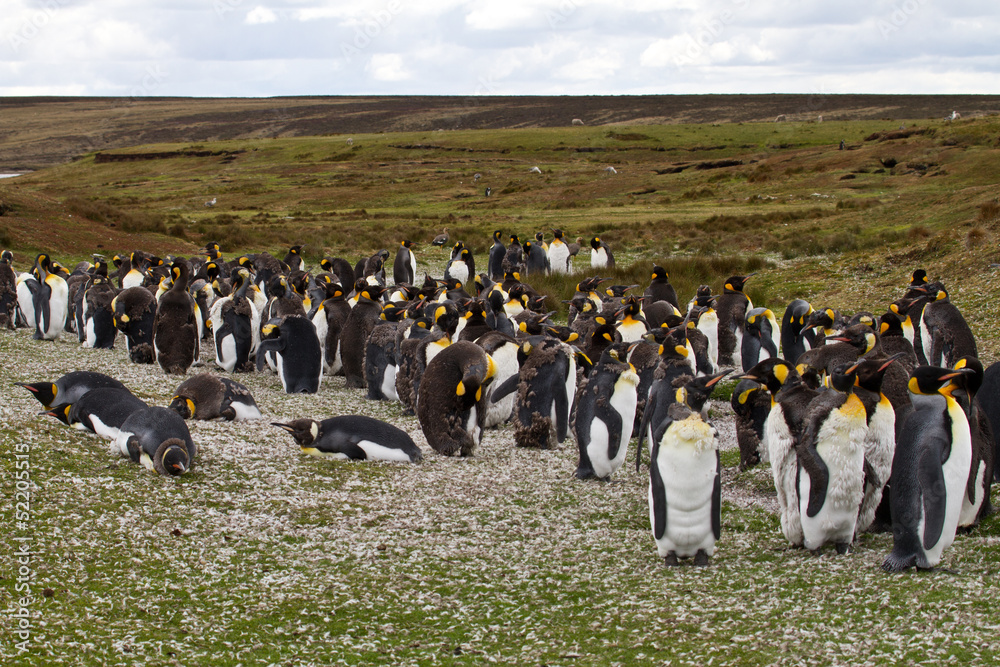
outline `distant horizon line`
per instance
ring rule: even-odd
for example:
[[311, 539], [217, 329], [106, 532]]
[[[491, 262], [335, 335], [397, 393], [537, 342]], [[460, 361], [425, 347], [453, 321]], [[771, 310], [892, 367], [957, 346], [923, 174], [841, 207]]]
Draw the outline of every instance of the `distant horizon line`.
[[99, 94], [81, 95], [0, 95], [0, 100], [77, 100], [100, 99], [163, 100], [219, 100], [230, 99], [253, 100], [288, 99], [376, 98], [506, 99], [521, 98], [556, 98], [561, 99], [586, 98], [723, 97], [797, 97], [801, 96], [830, 98], [837, 97], [868, 97], [891, 98], [917, 97], [956, 98], [962, 97], [993, 98], [1000, 99], [1000, 93], [871, 93], [849, 92], [830, 93], [820, 92], [770, 92], [766, 93], [633, 93], [615, 94], [609, 93], [587, 94], [535, 94], [531, 93], [506, 95], [500, 94], [478, 95], [423, 93], [416, 94], [366, 93], [262, 95], [167, 95], [160, 96]]

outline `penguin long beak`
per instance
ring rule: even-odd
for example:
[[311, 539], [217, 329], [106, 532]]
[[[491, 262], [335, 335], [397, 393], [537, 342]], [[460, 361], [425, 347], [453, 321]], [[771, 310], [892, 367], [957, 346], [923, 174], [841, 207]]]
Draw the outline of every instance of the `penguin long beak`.
[[909, 355], [905, 352], [898, 352], [890, 357], [878, 368], [878, 372], [881, 372], [888, 368], [892, 363]]
[[287, 431], [287, 432], [292, 433], [294, 432], [294, 428], [286, 424], [272, 422], [270, 425], [275, 426]]
[[732, 372], [732, 370], [727, 370], [718, 374], [706, 383], [704, 387], [708, 388], [712, 387]]

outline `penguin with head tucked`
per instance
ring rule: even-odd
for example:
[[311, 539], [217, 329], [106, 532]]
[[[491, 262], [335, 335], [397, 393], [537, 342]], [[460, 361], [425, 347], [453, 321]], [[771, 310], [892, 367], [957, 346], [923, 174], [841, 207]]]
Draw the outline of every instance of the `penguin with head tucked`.
[[531, 241], [525, 241], [523, 248], [525, 255], [525, 266], [527, 275], [544, 275], [548, 273], [550, 268], [548, 256], [545, 250], [539, 243]]
[[803, 537], [797, 491], [797, 481], [799, 469], [796, 447], [812, 400], [818, 396], [820, 392], [807, 386], [793, 365], [781, 359], [773, 358], [764, 361], [744, 373], [739, 379], [749, 379], [766, 387], [772, 398], [770, 412], [765, 422], [762, 443], [770, 463], [779, 507], [779, 516], [782, 533], [792, 545], [799, 546], [803, 544]]
[[761, 361], [778, 356], [779, 331], [775, 317], [770, 309], [757, 307], [747, 312], [741, 347], [741, 356], [742, 368], [749, 369]]
[[599, 237], [593, 237], [590, 242], [591, 250], [591, 260], [590, 264], [593, 269], [600, 269], [604, 268], [611, 269], [615, 268], [615, 262], [613, 254], [609, 245]]
[[83, 315], [82, 334], [84, 338], [83, 346], [95, 349], [112, 349], [117, 335], [117, 329], [114, 324], [114, 313], [112, 304], [118, 292], [105, 275], [94, 275], [89, 285], [83, 292]]
[[939, 564], [943, 553], [954, 541], [967, 491], [972, 459], [972, 444], [968, 420], [963, 409], [952, 395], [959, 387], [952, 381], [959, 375], [970, 371], [919, 365], [914, 371], [909, 381], [912, 409], [906, 417], [897, 440], [891, 475], [890, 500], [893, 531], [893, 548], [882, 564], [883, 569], [890, 572], [902, 571], [915, 566], [919, 569], [930, 569]]
[[594, 478], [609, 479], [622, 465], [627, 457], [628, 442], [631, 438], [637, 403], [639, 378], [631, 364], [627, 360], [629, 352], [637, 343], [618, 343], [606, 349], [577, 394], [575, 404], [574, 430], [579, 450], [579, 461], [575, 476], [580, 479]]
[[157, 362], [166, 373], [183, 375], [199, 356], [199, 335], [194, 302], [187, 290], [189, 271], [187, 263], [183, 261], [175, 261], [171, 267], [172, 285], [159, 301], [153, 325], [153, 340]]
[[94, 389], [104, 387], [125, 388], [121, 382], [107, 375], [98, 372], [88, 371], [73, 371], [62, 376], [54, 382], [14, 383], [29, 391], [46, 409], [60, 407], [74, 404], [85, 394]]
[[395, 381], [398, 368], [398, 364], [395, 354], [397, 333], [399, 325], [398, 319], [404, 312], [391, 308], [391, 304], [382, 310], [382, 321], [373, 328], [365, 343], [364, 362], [365, 383], [367, 388], [366, 398], [373, 400], [383, 400], [394, 401], [398, 400], [395, 387]]
[[502, 279], [504, 274], [503, 263], [507, 250], [502, 241], [502, 230], [495, 230], [492, 237], [493, 244], [490, 250], [488, 264], [488, 277], [494, 281]]
[[257, 352], [257, 369], [261, 370], [265, 362], [265, 355], [272, 351], [276, 357], [277, 371], [285, 393], [314, 393], [318, 392], [322, 375], [322, 353], [314, 324], [305, 317], [288, 317], [281, 320], [273, 320], [262, 327], [262, 339]]
[[748, 296], [743, 291], [747, 282], [754, 274], [744, 276], [736, 275], [730, 277], [725, 281], [723, 293], [716, 298], [716, 305], [715, 309], [718, 315], [718, 364], [734, 366], [739, 365], [747, 314], [754, 307]]
[[350, 316], [352, 309], [346, 298], [345, 291], [339, 282], [325, 282], [321, 283], [325, 293], [325, 297], [312, 318], [322, 347], [324, 368], [327, 375], [342, 374], [341, 335], [345, 324]]
[[830, 389], [821, 393], [811, 402], [796, 449], [800, 466], [796, 486], [803, 537], [803, 547], [816, 553], [826, 544], [834, 544], [838, 553], [847, 553], [855, 535], [858, 515], [864, 495], [866, 412], [861, 401], [853, 391], [858, 365], [836, 368], [830, 378]]
[[175, 390], [168, 407], [176, 412], [184, 419], [211, 420], [220, 418], [229, 421], [239, 421], [259, 419], [261, 414], [256, 403], [247, 387], [229, 378], [216, 375], [212, 373], [202, 373], [183, 381]]
[[406, 432], [392, 425], [370, 417], [359, 415], [345, 415], [317, 421], [312, 419], [297, 419], [287, 423], [271, 423], [291, 434], [304, 452], [314, 457], [338, 460], [372, 460], [411, 463], [422, 462], [422, 452]]
[[33, 303], [36, 331], [33, 337], [37, 340], [57, 340], [62, 333], [65, 327], [69, 307], [68, 294], [68, 286], [65, 279], [57, 272], [53, 271], [52, 261], [47, 254], [43, 253], [37, 256], [34, 268], [38, 281], [38, 288], [33, 295]]
[[121, 425], [119, 435], [112, 445], [112, 449], [151, 470], [166, 475], [177, 476], [189, 470], [197, 453], [197, 448], [192, 439], [184, 419], [175, 412], [167, 408], [153, 406], [134, 411]]
[[650, 478], [648, 498], [650, 522], [659, 555], [668, 566], [678, 566], [680, 558], [692, 557], [697, 566], [707, 566], [721, 535], [721, 466], [717, 431], [704, 415], [704, 406], [718, 381], [730, 371], [716, 375], [690, 379], [674, 390], [673, 400], [664, 417], [652, 429], [653, 440], [650, 464]]
[[260, 315], [247, 295], [252, 287], [249, 271], [241, 267], [233, 276], [233, 291], [230, 296], [220, 298], [214, 303], [210, 312], [209, 321], [212, 332], [217, 366], [228, 372], [246, 372], [253, 370], [253, 362], [249, 359], [259, 344]]
[[547, 255], [550, 272], [556, 274], [564, 274], [569, 272], [569, 249], [564, 239], [562, 230], [558, 229], [552, 229], [554, 236], [547, 250]]
[[301, 254], [305, 246], [303, 245], [295, 245], [290, 247], [288, 252], [284, 258], [283, 263], [287, 266], [289, 271], [298, 271], [302, 269], [303, 263]]
[[412, 249], [414, 245], [413, 241], [407, 240], [402, 240], [396, 254], [393, 267], [393, 279], [396, 284], [404, 283], [411, 284], [414, 282], [416, 275], [416, 260]]
[[[576, 356], [572, 347], [556, 339], [542, 336], [526, 339], [521, 345], [521, 365], [517, 382], [517, 397], [515, 409], [515, 442], [519, 447], [554, 448], [565, 440], [569, 427], [569, 419], [576, 388]], [[498, 386], [495, 396], [504, 394]]]
[[155, 362], [154, 333], [154, 323], [156, 319], [157, 303], [152, 293], [144, 287], [133, 287], [122, 290], [112, 301], [113, 323], [125, 336], [130, 359], [135, 363], [151, 364]]
[[806, 322], [814, 311], [810, 303], [802, 299], [795, 299], [787, 306], [782, 317], [780, 332], [780, 338], [782, 358], [793, 363], [804, 353], [813, 347], [814, 335], [814, 329], [806, 327]]
[[447, 456], [472, 456], [479, 445], [486, 415], [486, 388], [495, 374], [495, 365], [491, 357], [477, 344], [466, 341], [460, 341], [445, 348], [428, 362], [417, 397], [416, 415], [429, 445], [440, 454]]
[[654, 265], [651, 278], [651, 282], [644, 292], [644, 297], [647, 297], [646, 303], [651, 304], [660, 301], [665, 301], [675, 308], [679, 310], [679, 301], [674, 287], [669, 281], [669, 274], [662, 266]]
[[112, 441], [117, 439], [121, 426], [134, 411], [147, 407], [146, 403], [133, 395], [131, 391], [123, 387], [98, 387], [87, 392], [71, 405], [66, 405], [54, 410], [68, 410], [66, 424], [82, 430], [88, 430], [99, 436]]

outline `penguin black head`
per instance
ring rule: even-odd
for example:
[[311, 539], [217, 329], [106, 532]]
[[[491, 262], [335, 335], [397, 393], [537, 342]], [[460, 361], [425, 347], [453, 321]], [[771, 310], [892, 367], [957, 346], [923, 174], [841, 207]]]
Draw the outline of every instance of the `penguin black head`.
[[510, 245], [520, 245], [519, 238], [516, 234], [512, 234], [509, 239], [510, 243]]
[[784, 386], [791, 381], [800, 380], [799, 374], [795, 367], [789, 362], [779, 358], [770, 358], [759, 363], [738, 378], [743, 379], [748, 379], [763, 385], [774, 395]]
[[841, 364], [834, 369], [830, 376], [830, 384], [833, 389], [843, 393], [851, 393], [856, 382], [858, 363], [850, 365], [846, 364]]
[[190, 463], [190, 458], [184, 441], [177, 438], [170, 438], [159, 445], [153, 460], [154, 469], [159, 473], [174, 476], [179, 476], [188, 470]]
[[863, 357], [855, 364], [856, 370], [856, 374], [855, 385], [876, 393], [881, 391], [884, 375], [892, 363], [907, 356], [907, 352], [900, 352], [890, 357], [877, 359], [870, 357]]
[[555, 239], [562, 240], [563, 236], [563, 231], [560, 229], [553, 229], [553, 235]]
[[984, 381], [984, 368], [978, 357], [967, 355], [959, 359], [954, 366], [954, 370], [964, 372], [959, 378], [956, 378], [958, 384], [968, 392], [970, 401], [975, 396]]
[[692, 410], [696, 412], [701, 412], [718, 383], [732, 371], [727, 370], [720, 373], [689, 379], [674, 397], [684, 403]]
[[829, 341], [846, 342], [858, 350], [859, 355], [864, 354], [872, 350], [877, 342], [877, 337], [871, 326], [864, 324], [857, 324], [846, 328], [840, 335], [825, 339]]
[[319, 434], [319, 423], [311, 419], [302, 418], [286, 423], [271, 423], [271, 425], [282, 429], [290, 433], [299, 445], [304, 448], [313, 444]]
[[493, 240], [496, 242], [501, 242], [502, 235], [502, 231], [500, 230], [495, 230], [493, 233]]
[[599, 249], [601, 246], [601, 239], [598, 237], [593, 237], [590, 242], [591, 247], [594, 249]]
[[69, 416], [73, 406], [70, 403], [65, 405], [50, 409], [41, 413], [45, 415], [54, 417], [64, 424], [70, 425], [70, 418]]
[[184, 419], [188, 419], [192, 418], [196, 411], [196, 407], [194, 401], [188, 397], [174, 396], [168, 406], [168, 408], [176, 412]]
[[904, 336], [902, 321], [897, 313], [890, 310], [880, 316], [879, 321], [878, 332], [883, 338], [887, 336]]
[[730, 292], [743, 292], [746, 283], [755, 275], [754, 273], [745, 276], [735, 275], [728, 278], [725, 283], [724, 286], [725, 291]]
[[13, 253], [9, 250], [4, 250], [0, 255], [0, 264], [12, 265], [13, 261]]
[[918, 396], [932, 396], [940, 393], [949, 382], [964, 371], [932, 366], [918, 366], [912, 372], [907, 386], [911, 394]]
[[16, 385], [26, 389], [47, 409], [54, 403], [58, 392], [58, 388], [56, 384], [47, 382], [31, 383], [25, 383], [17, 382]]
[[924, 285], [928, 283], [927, 272], [923, 269], [915, 269], [911, 275], [909, 287], [912, 288]]
[[666, 281], [669, 277], [667, 271], [663, 267], [656, 265], [653, 266], [651, 281]]
[[576, 286], [577, 291], [585, 293], [589, 293], [596, 290], [599, 285], [606, 280], [596, 276], [594, 277], [590, 277], [583, 280]]

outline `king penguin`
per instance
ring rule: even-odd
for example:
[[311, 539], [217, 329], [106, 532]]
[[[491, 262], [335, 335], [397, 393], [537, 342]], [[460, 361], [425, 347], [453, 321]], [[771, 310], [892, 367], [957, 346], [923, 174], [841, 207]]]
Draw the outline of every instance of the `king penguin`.
[[551, 273], [556, 274], [564, 274], [569, 272], [569, 260], [570, 258], [568, 246], [564, 240], [562, 230], [558, 229], [552, 229], [554, 237], [547, 250], [549, 268]]
[[739, 364], [747, 313], [754, 307], [748, 296], [743, 291], [747, 282], [754, 274], [744, 276], [735, 275], [726, 280], [723, 293], [716, 298], [716, 311], [718, 315], [718, 364], [725, 366], [735, 366]]
[[693, 557], [695, 566], [707, 566], [721, 535], [721, 465], [717, 430], [703, 415], [705, 404], [718, 381], [730, 371], [719, 374], [692, 379], [674, 391], [673, 400], [664, 418], [652, 428], [653, 442], [650, 465], [650, 477], [648, 498], [650, 522], [659, 555], [668, 566], [677, 566], [680, 558]]
[[153, 406], [134, 411], [121, 426], [118, 437], [112, 446], [112, 450], [130, 458], [133, 462], [140, 463], [148, 469], [166, 475], [177, 476], [189, 470], [198, 450], [183, 418], [174, 411], [161, 407]]
[[470, 341], [459, 341], [446, 347], [428, 362], [418, 392], [415, 411], [421, 428], [428, 443], [436, 452], [445, 456], [472, 456], [479, 445], [486, 415], [486, 389], [495, 374], [495, 365], [491, 357], [480, 347]]
[[402, 240], [397, 251], [393, 268], [393, 279], [396, 284], [404, 283], [413, 284], [416, 274], [416, 260], [412, 248], [414, 244], [411, 240]]
[[42, 253], [37, 256], [34, 269], [38, 278], [38, 289], [34, 294], [33, 305], [35, 317], [36, 332], [34, 338], [38, 340], [57, 340], [64, 330], [69, 306], [67, 281], [61, 276], [52, 270], [52, 261], [47, 254]]
[[229, 421], [240, 421], [260, 419], [261, 414], [255, 401], [247, 387], [229, 378], [216, 375], [212, 373], [201, 373], [185, 380], [176, 389], [168, 407], [176, 412], [184, 419], [211, 420], [220, 418]]
[[747, 369], [751, 368], [761, 361], [771, 358], [778, 357], [779, 331], [775, 317], [770, 309], [757, 307], [747, 312], [741, 347], [741, 356], [742, 368]]
[[84, 337], [83, 346], [94, 349], [112, 349], [117, 335], [117, 329], [114, 325], [114, 312], [112, 308], [112, 303], [118, 292], [106, 276], [95, 275], [83, 295], [83, 324], [82, 328]]
[[271, 424], [290, 433], [305, 453], [315, 457], [339, 460], [373, 460], [408, 463], [422, 462], [422, 452], [406, 432], [392, 425], [370, 417], [359, 415], [344, 415], [319, 421], [305, 418], [283, 423]]
[[613, 254], [609, 245], [599, 237], [595, 237], [590, 240], [591, 252], [591, 267], [595, 269], [600, 269], [604, 268], [611, 269], [615, 268], [615, 262]]
[[780, 336], [782, 358], [794, 364], [800, 356], [812, 347], [814, 330], [806, 327], [806, 322], [814, 311], [810, 303], [802, 299], [795, 299], [787, 306], [782, 317]]
[[185, 261], [176, 261], [171, 265], [172, 285], [159, 301], [153, 325], [153, 342], [156, 353], [156, 360], [166, 373], [183, 375], [198, 357], [199, 351], [198, 328], [194, 301], [187, 291], [189, 268]]
[[595, 478], [609, 480], [626, 460], [628, 443], [631, 438], [638, 398], [637, 391], [639, 380], [634, 368], [627, 360], [633, 344], [619, 343], [606, 349], [582, 388], [577, 392], [574, 429], [579, 450], [579, 461], [575, 476], [580, 479]]
[[133, 363], [150, 364], [155, 363], [154, 326], [157, 310], [157, 303], [152, 293], [142, 286], [124, 289], [112, 300], [113, 324], [125, 335], [128, 352]]
[[501, 240], [502, 234], [502, 230], [495, 230], [493, 233], [493, 244], [490, 250], [488, 264], [488, 277], [495, 281], [502, 280], [504, 274], [503, 263], [506, 253], [506, 248]]
[[322, 353], [314, 324], [305, 317], [288, 317], [283, 320], [273, 320], [263, 326], [262, 331], [263, 338], [259, 347], [256, 361], [258, 370], [262, 370], [267, 352], [273, 352], [276, 356], [278, 374], [285, 392], [289, 394], [298, 393], [314, 393], [318, 392], [322, 375]]
[[890, 499], [893, 533], [893, 549], [881, 565], [885, 571], [896, 572], [915, 566], [919, 569], [931, 569], [940, 563], [943, 551], [953, 543], [967, 490], [972, 458], [972, 446], [968, 420], [962, 408], [951, 394], [958, 388], [951, 380], [964, 371], [930, 366], [920, 366], [914, 370], [909, 382], [912, 410], [906, 417], [898, 438], [892, 465]]
[[73, 403], [68, 414], [68, 423], [75, 428], [86, 429], [103, 438], [113, 441], [117, 439], [122, 425], [134, 411], [148, 407], [146, 403], [133, 395], [131, 391], [123, 387], [101, 387], [90, 390]]

